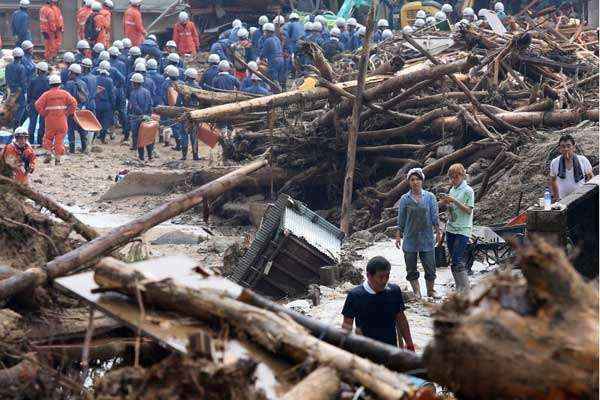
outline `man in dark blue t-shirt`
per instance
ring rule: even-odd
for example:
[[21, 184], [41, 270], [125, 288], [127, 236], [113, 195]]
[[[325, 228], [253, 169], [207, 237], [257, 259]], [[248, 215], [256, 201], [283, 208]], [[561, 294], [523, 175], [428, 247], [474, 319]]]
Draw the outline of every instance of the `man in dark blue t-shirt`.
[[351, 331], [356, 319], [356, 332], [365, 336], [398, 347], [398, 336], [404, 339], [405, 346], [400, 340], [400, 347], [415, 351], [407, 319], [404, 313], [405, 308], [401, 290], [396, 284], [388, 284], [391, 266], [388, 260], [383, 257], [377, 256], [368, 261], [366, 279], [362, 285], [356, 287], [349, 292], [342, 311], [344, 318], [342, 328]]

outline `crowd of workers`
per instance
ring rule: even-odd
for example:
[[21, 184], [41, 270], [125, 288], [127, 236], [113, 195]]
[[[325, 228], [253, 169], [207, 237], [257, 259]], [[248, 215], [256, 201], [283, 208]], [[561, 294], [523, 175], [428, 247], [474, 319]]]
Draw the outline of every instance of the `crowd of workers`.
[[[257, 19], [257, 26], [250, 26], [237, 19], [209, 47], [208, 67], [201, 75], [196, 68], [186, 68], [185, 61], [200, 49], [200, 34], [186, 11], [180, 12], [173, 28], [173, 38], [160, 48], [156, 35], [147, 33], [140, 9], [142, 0], [129, 0], [129, 6], [123, 16], [123, 39], [111, 39], [113, 0], [86, 0], [76, 14], [75, 23], [78, 40], [75, 50], [62, 52], [62, 39], [65, 23], [57, 0], [49, 0], [40, 9], [39, 26], [43, 38], [44, 60], [34, 60], [29, 11], [30, 0], [21, 0], [11, 19], [11, 29], [17, 45], [11, 52], [10, 61], [5, 69], [5, 80], [9, 91], [16, 99], [16, 108], [12, 121], [15, 135], [27, 134], [30, 144], [42, 145], [48, 151], [45, 161], [59, 163], [65, 151], [64, 140], [68, 136], [68, 151], [75, 154], [77, 141], [81, 142], [81, 151], [88, 154], [93, 140], [105, 141], [114, 138], [114, 126], [118, 123], [123, 131], [123, 143], [130, 143], [133, 150], [137, 150], [140, 159], [152, 159], [156, 153], [152, 143], [139, 139], [140, 127], [151, 118], [153, 107], [158, 105], [195, 106], [194, 99], [171, 95], [179, 81], [193, 87], [216, 91], [240, 91], [255, 95], [269, 95], [274, 84], [285, 90], [289, 77], [303, 72], [303, 66], [311, 63], [311, 58], [300, 51], [300, 42], [312, 42], [319, 45], [328, 59], [334, 59], [339, 53], [356, 51], [362, 46], [366, 28], [353, 18], [337, 18], [330, 28], [323, 14], [303, 18], [294, 11], [286, 18], [280, 14], [270, 20], [265, 14]], [[161, 117], [161, 126], [170, 126], [177, 150], [182, 151], [182, 159], [186, 159], [191, 146], [194, 161], [199, 159], [197, 134], [188, 126]], [[421, 29], [437, 29], [454, 18], [452, 5], [446, 4], [434, 15], [428, 15], [422, 10], [418, 11], [414, 24], [403, 28], [406, 34]], [[92, 112], [101, 126], [101, 132], [95, 133], [84, 130], [78, 122], [77, 114], [81, 110]], [[376, 24], [372, 41], [378, 43], [394, 36], [386, 19], [380, 19]], [[477, 23], [478, 19], [471, 8], [464, 8], [460, 23]], [[502, 17], [503, 5], [499, 1], [495, 6], [496, 13]]]

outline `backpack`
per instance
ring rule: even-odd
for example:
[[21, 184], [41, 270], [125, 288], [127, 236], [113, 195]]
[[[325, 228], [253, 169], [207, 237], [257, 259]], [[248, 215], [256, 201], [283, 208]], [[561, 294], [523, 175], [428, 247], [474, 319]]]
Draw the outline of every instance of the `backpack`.
[[93, 13], [88, 16], [88, 17], [85, 22], [84, 27], [84, 36], [87, 41], [91, 43], [95, 43], [99, 33], [95, 26], [94, 17], [99, 14], [97, 13]]

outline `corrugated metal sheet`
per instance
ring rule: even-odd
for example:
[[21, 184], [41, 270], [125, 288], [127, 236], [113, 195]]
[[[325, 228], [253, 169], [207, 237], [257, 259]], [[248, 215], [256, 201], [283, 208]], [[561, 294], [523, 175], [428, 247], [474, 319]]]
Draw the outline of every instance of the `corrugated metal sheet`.
[[336, 262], [339, 262], [343, 235], [341, 231], [308, 208], [303, 204], [294, 200], [290, 199], [286, 208], [285, 208], [282, 228], [287, 230], [297, 237], [303, 239], [309, 244], [330, 257]]

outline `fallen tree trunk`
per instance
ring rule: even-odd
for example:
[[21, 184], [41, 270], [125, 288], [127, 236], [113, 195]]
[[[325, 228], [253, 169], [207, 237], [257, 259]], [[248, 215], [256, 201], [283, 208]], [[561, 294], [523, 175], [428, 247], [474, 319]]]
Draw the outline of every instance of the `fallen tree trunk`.
[[599, 363], [598, 342], [598, 287], [586, 282], [574, 269], [562, 251], [538, 238], [532, 238], [531, 244], [519, 249], [519, 262], [525, 279], [505, 273], [493, 277], [468, 298], [451, 297], [434, 316], [434, 338], [425, 350], [424, 356], [430, 376], [438, 383], [448, 387], [461, 399], [490, 399], [509, 398], [546, 399], [550, 397], [561, 399], [598, 399], [598, 367]]
[[[232, 119], [234, 116], [251, 112], [268, 110], [274, 107], [279, 107], [309, 101], [313, 101], [325, 99], [330, 95], [330, 90], [323, 87], [316, 87], [313, 89], [304, 91], [300, 90], [295, 90], [258, 98], [196, 110], [189, 112], [188, 116], [193, 122], [220, 121]], [[367, 84], [372, 84], [380, 82], [388, 77], [385, 76], [373, 76], [367, 78]], [[336, 84], [343, 89], [348, 89], [356, 87], [357, 81], [350, 81]]]
[[[444, 168], [448, 168], [451, 164], [460, 160], [470, 155], [483, 148], [496, 147], [501, 148], [502, 144], [498, 142], [489, 141], [489, 139], [484, 139], [470, 144], [467, 146], [439, 159], [431, 164], [424, 167], [423, 171], [426, 177], [433, 177], [440, 173]], [[398, 198], [408, 190], [408, 181], [404, 178], [402, 181], [389, 191], [385, 193], [375, 192], [377, 196], [384, 199], [385, 206], [391, 206], [396, 202]]]
[[94, 229], [78, 220], [75, 216], [49, 197], [34, 190], [30, 187], [19, 183], [3, 176], [0, 176], [0, 184], [7, 186], [12, 190], [32, 200], [39, 205], [44, 207], [68, 224], [72, 226], [74, 230], [88, 241], [98, 237], [98, 232]]
[[[597, 121], [599, 120], [599, 109], [587, 110], [582, 112], [578, 110], [560, 110], [548, 112], [512, 112], [496, 114], [496, 117], [518, 127], [532, 127], [553, 126], [574, 125], [586, 119]], [[441, 130], [454, 131], [462, 127], [462, 122], [457, 116], [450, 116], [436, 119], [431, 123], [431, 130]], [[501, 128], [490, 119], [483, 115], [478, 115], [482, 123], [486, 125], [492, 125], [497, 128]]]
[[196, 189], [167, 202], [148, 213], [126, 224], [111, 230], [106, 235], [100, 236], [70, 252], [57, 257], [41, 268], [31, 268], [18, 275], [13, 276], [0, 282], [0, 300], [6, 299], [20, 292], [40, 285], [51, 279], [62, 276], [87, 263], [120, 247], [147, 230], [188, 210], [206, 200], [212, 199], [236, 186], [247, 175], [267, 165], [267, 161], [262, 159], [253, 162]]
[[211, 91], [199, 88], [191, 87], [180, 82], [175, 84], [175, 88], [179, 94], [188, 97], [193, 96], [201, 102], [206, 105], [224, 104], [237, 102], [252, 99], [258, 96], [235, 91], [220, 92], [216, 91]]
[[408, 377], [391, 371], [377, 364], [322, 341], [307, 333], [303, 328], [288, 317], [241, 302], [210, 290], [195, 290], [177, 285], [171, 280], [154, 280], [131, 267], [112, 259], [104, 259], [96, 267], [94, 279], [101, 287], [134, 296], [138, 293], [142, 295], [144, 304], [153, 305], [199, 319], [216, 318], [229, 323], [271, 352], [285, 355], [298, 362], [311, 359], [334, 368], [343, 376], [368, 388], [384, 399], [399, 399], [412, 396], [416, 390]]
[[357, 148], [358, 153], [375, 154], [385, 154], [403, 152], [416, 152], [422, 150], [426, 147], [425, 145], [413, 144], [391, 144], [393, 145], [370, 146], [362, 146]]
[[329, 400], [334, 399], [339, 391], [341, 382], [338, 372], [332, 368], [323, 366], [316, 369], [302, 380], [282, 397], [281, 400]]

